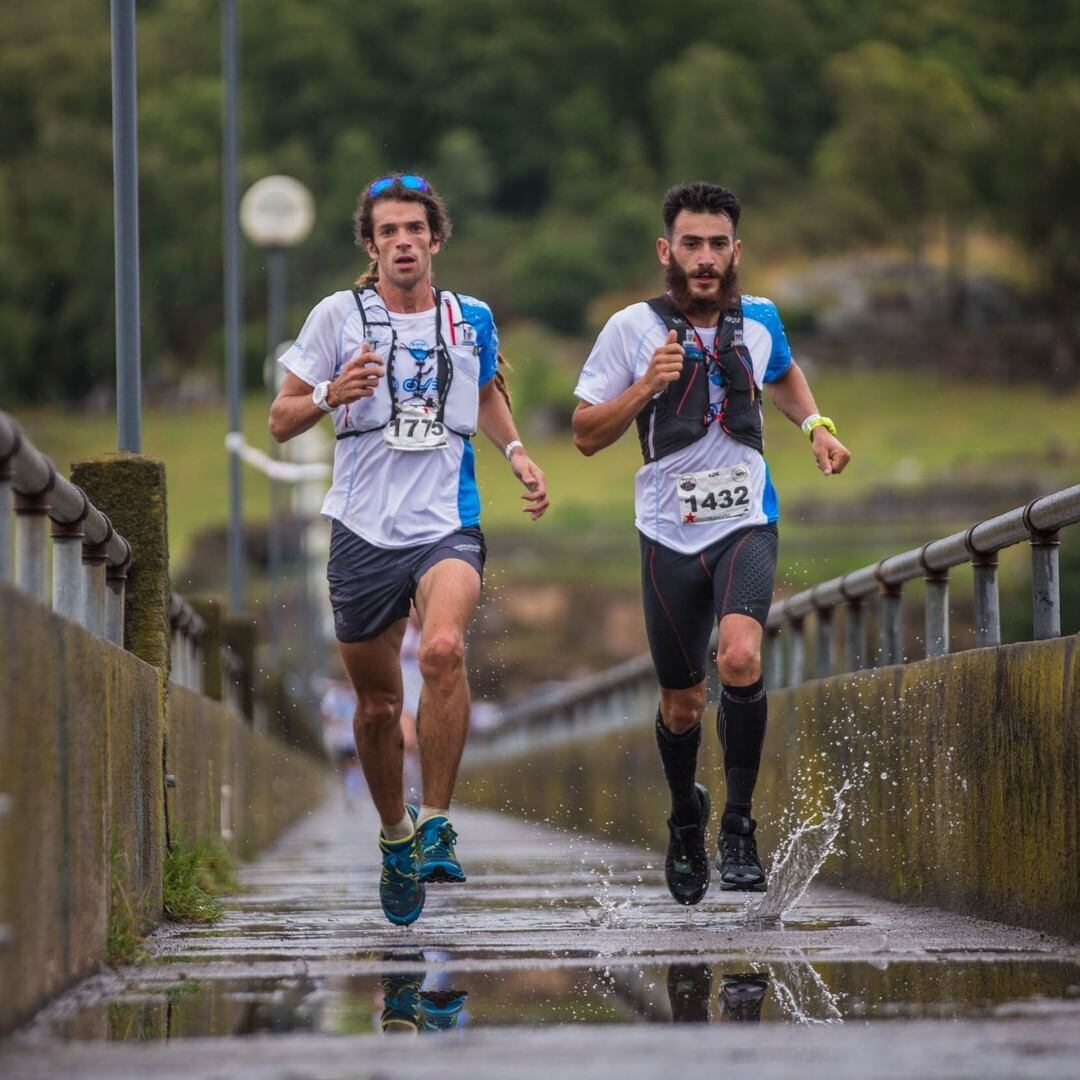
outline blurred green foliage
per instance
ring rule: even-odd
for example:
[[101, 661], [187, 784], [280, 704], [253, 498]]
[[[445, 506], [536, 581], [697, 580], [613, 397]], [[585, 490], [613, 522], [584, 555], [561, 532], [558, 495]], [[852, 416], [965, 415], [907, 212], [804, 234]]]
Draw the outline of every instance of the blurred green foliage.
[[[352, 244], [350, 220], [357, 193], [375, 173], [395, 168], [426, 170], [445, 192], [461, 228], [439, 263], [448, 281], [492, 301], [502, 323], [523, 315], [566, 333], [582, 331], [595, 296], [651, 280], [659, 198], [669, 183], [705, 177], [729, 184], [743, 196], [754, 222], [774, 222], [774, 250], [855, 245], [879, 239], [909, 243], [917, 257], [928, 226], [979, 224], [1016, 239], [1040, 274], [1042, 301], [1058, 321], [1056, 367], [1063, 382], [1077, 374], [1075, 309], [1080, 290], [1080, 143], [1080, 0], [844, 0], [761, 0], [751, 6], [684, 0], [676, 15], [647, 0], [460, 0], [361, 5], [349, 0], [240, 0], [243, 183], [272, 171], [294, 174], [315, 192], [320, 217], [313, 238], [291, 258], [292, 327], [317, 298], [349, 281], [363, 263]], [[0, 167], [0, 397], [74, 403], [112, 382], [113, 358], [109, 5], [102, 0], [5, 0], [0, 56], [0, 115], [6, 147]], [[147, 380], [175, 380], [190, 369], [221, 367], [220, 49], [218, 0], [142, 0], [138, 6], [143, 352]], [[263, 260], [247, 252], [248, 383], [257, 383], [262, 354]]]

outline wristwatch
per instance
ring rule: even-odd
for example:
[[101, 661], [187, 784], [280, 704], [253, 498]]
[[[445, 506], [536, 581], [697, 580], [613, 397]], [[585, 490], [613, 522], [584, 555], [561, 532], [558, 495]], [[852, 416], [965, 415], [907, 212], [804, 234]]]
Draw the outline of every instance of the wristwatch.
[[319, 408], [325, 412], [331, 412], [333, 407], [327, 402], [330, 383], [328, 379], [315, 385], [312, 394], [312, 400]]
[[835, 424], [832, 419], [817, 413], [814, 413], [804, 419], [800, 426], [803, 433], [812, 439], [813, 430], [819, 427], [825, 427], [835, 438], [837, 435], [837, 429]]

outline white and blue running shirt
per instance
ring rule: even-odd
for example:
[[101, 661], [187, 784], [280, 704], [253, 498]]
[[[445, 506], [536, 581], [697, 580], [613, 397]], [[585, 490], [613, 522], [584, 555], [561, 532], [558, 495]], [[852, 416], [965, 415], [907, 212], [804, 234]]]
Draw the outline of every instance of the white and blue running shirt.
[[[332, 483], [322, 507], [323, 516], [337, 520], [369, 543], [385, 548], [400, 548], [432, 543], [463, 527], [480, 523], [480, 501], [475, 478], [474, 453], [471, 441], [449, 430], [446, 448], [425, 452], [402, 452], [385, 444], [381, 428], [336, 441]], [[277, 362], [311, 386], [336, 377], [346, 362], [362, 351], [363, 325], [353, 292], [344, 290], [325, 298], [310, 312], [297, 339]], [[436, 378], [437, 364], [417, 365], [416, 357], [432, 356], [436, 341], [435, 308], [415, 314], [388, 313], [399, 344], [394, 364], [399, 403], [414, 397], [408, 384], [421, 371], [425, 380], [425, 391], [437, 396], [439, 388], [426, 382]], [[462, 318], [473, 326], [479, 351], [479, 384], [482, 388], [496, 375], [498, 337], [490, 308], [481, 301], [459, 294]], [[335, 433], [349, 429], [347, 404], [332, 410]]]
[[[635, 525], [646, 537], [684, 554], [698, 553], [736, 529], [778, 521], [778, 502], [763, 455], [731, 438], [714, 421], [704, 437], [637, 470], [635, 484]], [[594, 406], [614, 399], [644, 375], [654, 351], [666, 341], [667, 328], [648, 305], [641, 301], [614, 314], [602, 329], [585, 364], [575, 388], [576, 396]], [[740, 517], [684, 525], [676, 487], [680, 476], [736, 466], [746, 464], [751, 508]], [[743, 296], [744, 343], [750, 352], [757, 386], [777, 380], [787, 372], [793, 359], [777, 309], [772, 301], [757, 296]], [[710, 370], [710, 402], [717, 407], [725, 395], [719, 374]], [[697, 328], [704, 347], [711, 352], [715, 338], [716, 328]]]

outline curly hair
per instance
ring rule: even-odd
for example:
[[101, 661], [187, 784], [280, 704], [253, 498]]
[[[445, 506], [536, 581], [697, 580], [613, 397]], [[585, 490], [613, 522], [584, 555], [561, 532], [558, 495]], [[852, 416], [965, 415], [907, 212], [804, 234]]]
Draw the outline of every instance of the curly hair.
[[702, 180], [694, 183], [672, 186], [665, 195], [662, 205], [662, 215], [667, 236], [671, 236], [675, 219], [680, 211], [698, 212], [727, 215], [732, 223], [733, 229], [737, 229], [741, 212], [741, 206], [737, 196], [728, 189]]
[[[354, 239], [357, 246], [364, 248], [367, 242], [374, 242], [373, 219], [373, 208], [378, 201], [391, 200], [419, 203], [424, 207], [432, 237], [444, 244], [452, 235], [452, 221], [443, 200], [431, 186], [425, 191], [405, 186], [400, 180], [402, 173], [392, 173], [395, 182], [374, 196], [369, 193], [369, 185], [365, 187], [353, 216]], [[510, 370], [510, 366], [501, 352], [497, 356], [497, 369], [494, 382], [497, 389], [506, 401], [508, 408], [512, 408], [511, 397], [504, 370]], [[378, 260], [371, 260], [368, 267], [354, 283], [359, 288], [371, 287], [379, 281]]]

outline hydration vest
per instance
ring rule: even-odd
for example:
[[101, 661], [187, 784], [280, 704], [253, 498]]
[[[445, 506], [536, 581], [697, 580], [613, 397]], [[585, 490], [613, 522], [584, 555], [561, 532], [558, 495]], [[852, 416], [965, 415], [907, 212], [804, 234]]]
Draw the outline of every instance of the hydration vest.
[[[759, 452], [763, 451], [763, 422], [760, 393], [755, 382], [750, 354], [743, 340], [743, 313], [741, 304], [724, 312], [719, 323], [712, 353], [707, 355], [697, 344], [692, 326], [665, 295], [646, 301], [669, 331], [674, 330], [685, 351], [685, 361], [679, 378], [668, 384], [635, 418], [643, 457], [646, 464], [679, 450], [705, 436], [710, 422], [717, 422], [730, 438]], [[718, 416], [713, 416], [710, 409], [709, 361], [719, 368], [726, 391]]]
[[[435, 289], [434, 393], [429, 394], [419, 385], [412, 391], [403, 389], [409, 380], [408, 364], [402, 364], [402, 354], [407, 362], [414, 362], [406, 345], [400, 342], [382, 298], [373, 286], [351, 289], [362, 321], [362, 340], [373, 343], [373, 349], [385, 363], [386, 373], [379, 381], [372, 396], [349, 403], [347, 424], [336, 433], [339, 440], [380, 430], [397, 417], [402, 401], [421, 400], [438, 409], [436, 417], [447, 429], [464, 438], [469, 438], [476, 433], [479, 399], [479, 347], [475, 327], [463, 317], [460, 300], [454, 292]], [[418, 362], [412, 376], [419, 381], [419, 374], [428, 370]]]

